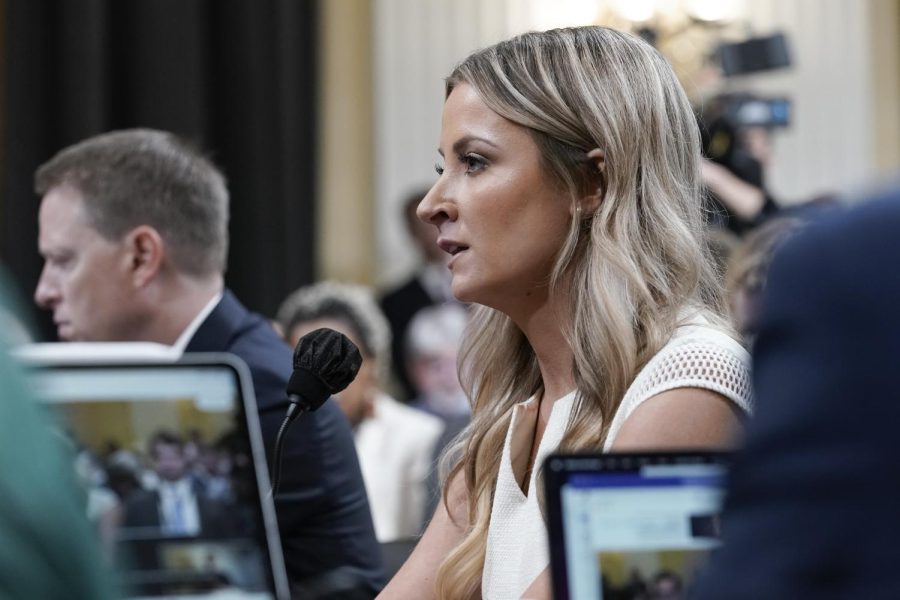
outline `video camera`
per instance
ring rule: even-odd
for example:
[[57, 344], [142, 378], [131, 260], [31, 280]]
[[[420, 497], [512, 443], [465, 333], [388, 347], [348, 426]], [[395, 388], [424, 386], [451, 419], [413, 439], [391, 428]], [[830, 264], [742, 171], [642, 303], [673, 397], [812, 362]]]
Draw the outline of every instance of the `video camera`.
[[738, 130], [748, 127], [780, 128], [790, 126], [792, 106], [790, 99], [783, 97], [766, 98], [748, 94], [735, 94], [721, 97], [721, 116], [726, 119]]
[[752, 37], [739, 42], [730, 42], [719, 44], [716, 53], [724, 76], [729, 77], [767, 71], [791, 66], [792, 62], [787, 36], [782, 31], [766, 36]]
[[[791, 66], [792, 62], [790, 49], [786, 35], [780, 31], [770, 35], [753, 37], [737, 42], [727, 42], [719, 44], [716, 53], [723, 75], [727, 78], [775, 70]], [[749, 127], [781, 128], [790, 125], [792, 108], [790, 99], [783, 97], [774, 97], [768, 98], [745, 93], [720, 95], [713, 103], [711, 111], [713, 118], [725, 120], [736, 131]]]
[[700, 125], [702, 149], [704, 156], [726, 167], [741, 179], [761, 188], [763, 181], [762, 166], [745, 145], [744, 133], [753, 128], [775, 129], [789, 126], [791, 121], [791, 101], [783, 97], [768, 98], [746, 93], [721, 94], [708, 102], [698, 116]]

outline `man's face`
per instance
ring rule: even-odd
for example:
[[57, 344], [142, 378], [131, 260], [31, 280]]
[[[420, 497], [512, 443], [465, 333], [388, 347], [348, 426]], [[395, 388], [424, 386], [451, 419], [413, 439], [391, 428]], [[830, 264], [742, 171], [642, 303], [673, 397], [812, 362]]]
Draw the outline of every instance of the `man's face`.
[[88, 223], [80, 192], [69, 186], [53, 187], [44, 197], [39, 212], [39, 251], [45, 262], [34, 296], [36, 303], [42, 308], [52, 311], [59, 338], [68, 341], [106, 341], [129, 340], [128, 332], [134, 328], [134, 304], [129, 295], [131, 284], [128, 274], [128, 259], [123, 243], [106, 239]]
[[155, 446], [154, 451], [154, 469], [162, 480], [170, 482], [175, 482], [182, 478], [186, 470], [187, 465], [183, 454], [182, 449], [179, 445], [162, 442], [158, 442]]

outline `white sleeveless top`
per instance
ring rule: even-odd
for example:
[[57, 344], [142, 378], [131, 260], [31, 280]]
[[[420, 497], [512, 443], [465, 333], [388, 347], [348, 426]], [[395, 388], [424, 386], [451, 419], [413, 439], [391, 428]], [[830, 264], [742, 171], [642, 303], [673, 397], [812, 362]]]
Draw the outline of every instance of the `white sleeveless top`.
[[[522, 492], [513, 472], [523, 472], [527, 468], [540, 403], [533, 397], [514, 407], [504, 446], [491, 513], [482, 581], [482, 597], [488, 600], [518, 599], [549, 563], [547, 534], [535, 487], [539, 468], [532, 468], [527, 496]], [[672, 338], [643, 368], [628, 389], [613, 419], [603, 450], [608, 451], [624, 421], [644, 401], [664, 391], [687, 387], [703, 388], [720, 393], [749, 414], [751, 407], [750, 374], [750, 357], [744, 348], [728, 335], [708, 325], [704, 318], [697, 316], [690, 324], [678, 328]], [[535, 465], [540, 466], [546, 457], [557, 448], [564, 434], [575, 399], [574, 391], [555, 402], [536, 456]]]

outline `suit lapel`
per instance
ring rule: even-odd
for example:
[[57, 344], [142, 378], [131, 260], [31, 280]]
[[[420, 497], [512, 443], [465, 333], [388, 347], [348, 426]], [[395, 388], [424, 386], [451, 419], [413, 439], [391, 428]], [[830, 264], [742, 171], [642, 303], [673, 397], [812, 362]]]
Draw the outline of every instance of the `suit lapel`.
[[242, 322], [248, 313], [233, 294], [229, 290], [225, 289], [221, 300], [196, 331], [186, 347], [185, 352], [221, 352], [228, 349]]

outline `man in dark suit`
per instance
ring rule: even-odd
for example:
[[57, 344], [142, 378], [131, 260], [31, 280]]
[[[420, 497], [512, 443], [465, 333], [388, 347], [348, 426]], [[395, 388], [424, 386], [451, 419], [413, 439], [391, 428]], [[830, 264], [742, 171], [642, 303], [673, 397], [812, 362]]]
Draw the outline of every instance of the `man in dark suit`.
[[900, 531], [900, 397], [896, 376], [900, 350], [900, 277], [892, 259], [900, 255], [900, 194], [893, 193], [845, 213], [834, 214], [811, 226], [785, 245], [771, 267], [754, 353], [756, 410], [746, 432], [746, 442], [733, 467], [723, 520], [723, 546], [713, 558], [695, 596], [702, 599], [801, 600], [807, 598], [900, 598], [900, 569], [896, 568]]
[[137, 491], [125, 501], [122, 526], [128, 528], [144, 528], [148, 538], [169, 537], [226, 537], [235, 532], [234, 523], [230, 521], [226, 505], [218, 501], [205, 498], [187, 473], [188, 462], [184, 454], [184, 443], [177, 435], [164, 431], [159, 431], [150, 438], [148, 446], [153, 469], [159, 479], [155, 489]]
[[[34, 296], [37, 304], [52, 311], [60, 339], [83, 341], [152, 341], [195, 352], [231, 352], [245, 361], [251, 371], [266, 450], [271, 460], [276, 434], [288, 404], [284, 388], [292, 370], [292, 353], [263, 318], [247, 311], [224, 286], [228, 238], [228, 195], [224, 177], [209, 161], [172, 134], [149, 130], [129, 130], [96, 136], [63, 150], [36, 172], [36, 190], [43, 197], [39, 214], [39, 249], [46, 261]], [[285, 439], [283, 481], [275, 502], [288, 575], [298, 589], [328, 590], [331, 581], [345, 588], [349, 585], [371, 596], [382, 586], [380, 557], [350, 428], [337, 406], [327, 402], [321, 409], [298, 420]]]

